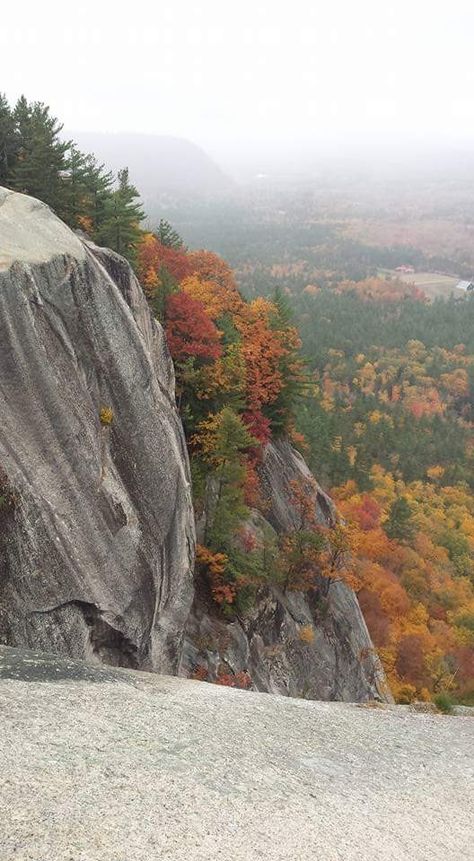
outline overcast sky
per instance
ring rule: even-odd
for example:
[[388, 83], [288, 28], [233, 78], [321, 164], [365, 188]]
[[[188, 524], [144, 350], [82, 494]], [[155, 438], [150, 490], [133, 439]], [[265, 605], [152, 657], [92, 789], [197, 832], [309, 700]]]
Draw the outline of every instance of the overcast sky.
[[69, 129], [112, 131], [124, 130], [184, 136], [208, 146], [211, 142], [341, 138], [353, 141], [366, 134], [403, 135], [416, 139], [474, 139], [474, 0], [288, 0], [136, 0], [123, 3], [118, 0], [76, 0], [72, 3], [49, 0], [8, 2], [0, 17], [0, 87], [12, 101], [23, 92], [30, 99], [46, 101]]

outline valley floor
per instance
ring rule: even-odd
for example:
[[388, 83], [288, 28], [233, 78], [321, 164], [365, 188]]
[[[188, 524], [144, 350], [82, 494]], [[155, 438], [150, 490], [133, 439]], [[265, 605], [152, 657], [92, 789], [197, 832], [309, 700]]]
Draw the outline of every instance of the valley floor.
[[0, 787], [0, 857], [5, 861], [153, 861], [157, 859], [223, 859], [235, 861], [254, 859], [325, 859], [394, 859], [465, 859], [472, 857], [474, 762], [473, 718], [417, 713], [403, 707], [319, 703], [240, 691], [198, 682], [110, 668], [0, 647], [1, 782]]

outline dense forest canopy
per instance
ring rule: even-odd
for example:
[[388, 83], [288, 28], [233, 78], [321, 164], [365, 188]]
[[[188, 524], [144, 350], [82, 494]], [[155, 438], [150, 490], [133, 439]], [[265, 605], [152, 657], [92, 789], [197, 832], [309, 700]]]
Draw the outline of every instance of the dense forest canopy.
[[[215, 611], [229, 617], [247, 612], [259, 589], [272, 582], [283, 589], [321, 590], [321, 583], [342, 577], [356, 590], [372, 637], [398, 701], [428, 699], [443, 691], [468, 703], [474, 698], [474, 448], [472, 431], [474, 404], [474, 296], [429, 302], [420, 288], [378, 273], [379, 267], [396, 267], [403, 252], [405, 263], [456, 267], [459, 274], [468, 273], [472, 258], [466, 252], [438, 254], [408, 246], [365, 244], [338, 219], [303, 224], [288, 218], [286, 200], [269, 216], [268, 200], [254, 200], [251, 214], [242, 206], [240, 219], [223, 202], [195, 204], [212, 248], [228, 248], [236, 273], [214, 252], [187, 249], [176, 227], [190, 237], [193, 224], [182, 213], [174, 227], [163, 217], [153, 231], [141, 229], [144, 217], [138, 194], [125, 167], [114, 176], [92, 156], [61, 138], [61, 126], [45, 105], [20, 98], [14, 107], [0, 96], [0, 184], [39, 197], [73, 228], [125, 255], [135, 268], [154, 316], [162, 322], [176, 369], [176, 392], [191, 457], [196, 514], [207, 524], [197, 555], [197, 577]], [[299, 527], [279, 541], [272, 533], [256, 537], [247, 527], [250, 509], [266, 510], [257, 472], [266, 443], [280, 436], [289, 437], [305, 455], [315, 475], [336, 500], [341, 516], [333, 529], [322, 528], [315, 520], [311, 483], [294, 484], [293, 505], [300, 515]], [[307, 198], [301, 194], [296, 205], [306, 214]], [[0, 463], [0, 506], [9, 502], [1, 493]]]

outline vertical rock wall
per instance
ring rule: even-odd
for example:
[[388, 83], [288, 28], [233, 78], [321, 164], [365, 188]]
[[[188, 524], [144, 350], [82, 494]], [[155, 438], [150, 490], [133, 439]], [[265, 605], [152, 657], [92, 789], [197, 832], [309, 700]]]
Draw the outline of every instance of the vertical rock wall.
[[0, 638], [7, 643], [61, 651], [77, 657], [94, 655], [107, 662], [172, 672], [177, 668], [182, 634], [193, 592], [194, 527], [187, 456], [180, 420], [174, 404], [174, 374], [161, 329], [150, 317], [145, 298], [128, 264], [116, 255], [83, 244], [47, 207], [26, 196], [0, 191], [0, 466], [9, 502], [0, 508]]

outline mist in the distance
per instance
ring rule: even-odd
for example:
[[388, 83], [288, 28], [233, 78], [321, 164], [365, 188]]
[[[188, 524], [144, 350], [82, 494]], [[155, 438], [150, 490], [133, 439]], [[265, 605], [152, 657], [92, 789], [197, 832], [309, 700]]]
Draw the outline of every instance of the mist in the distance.
[[1, 35], [2, 89], [12, 101], [24, 92], [28, 98], [46, 101], [71, 132], [133, 132], [182, 137], [202, 146], [229, 174], [242, 175], [273, 169], [279, 164], [290, 168], [310, 164], [316, 158], [373, 158], [387, 152], [391, 159], [465, 145], [474, 138], [474, 92], [471, 42], [474, 20], [473, 4], [459, 0], [439, 7], [426, 1], [382, 3], [374, 1], [318, 3], [301, 0], [283, 4], [262, 0], [257, 4], [244, 0], [236, 6], [212, 0], [195, 3], [178, 0], [172, 4], [143, 2], [130, 6], [85, 0], [77, 10], [77, 20], [65, 19], [57, 2], [25, 3], [4, 13]]

